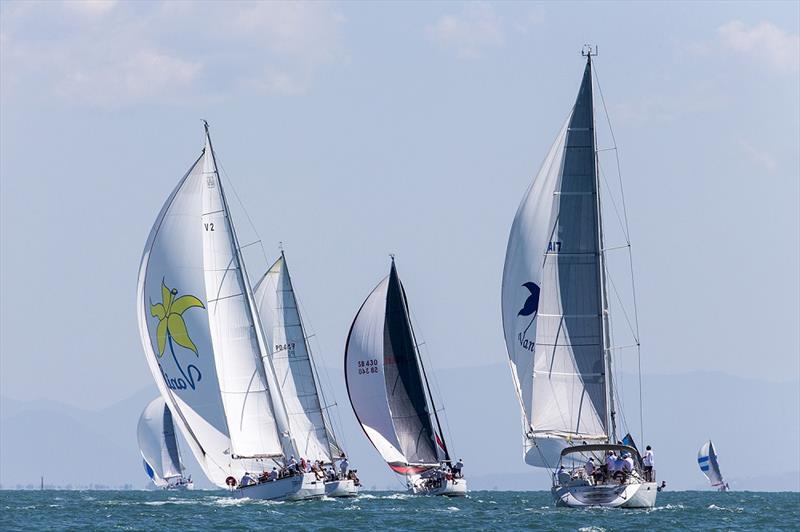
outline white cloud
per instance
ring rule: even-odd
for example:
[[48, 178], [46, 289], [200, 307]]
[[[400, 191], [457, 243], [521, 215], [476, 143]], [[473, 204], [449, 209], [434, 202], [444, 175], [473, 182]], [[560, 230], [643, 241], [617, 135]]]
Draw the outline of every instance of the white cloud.
[[479, 3], [470, 3], [457, 15], [442, 15], [437, 22], [427, 28], [428, 34], [441, 45], [455, 51], [461, 58], [475, 58], [481, 56], [486, 49], [505, 45], [505, 34], [502, 21], [489, 4]]
[[797, 72], [800, 67], [800, 35], [792, 34], [769, 22], [763, 22], [750, 26], [738, 20], [733, 20], [717, 28], [715, 37], [712, 41], [701, 43], [696, 43], [689, 46], [690, 51], [702, 55], [723, 54], [727, 55], [742, 56], [754, 61], [775, 72], [787, 74]]
[[60, 98], [70, 104], [119, 107], [147, 103], [175, 103], [232, 97], [243, 91], [271, 92], [288, 95], [302, 93], [309, 89], [320, 67], [340, 60], [344, 54], [339, 31], [344, 19], [328, 4], [312, 2], [237, 2], [221, 3], [92, 1], [55, 3], [20, 2], [4, 7], [0, 35], [0, 88], [4, 101], [18, 97]]

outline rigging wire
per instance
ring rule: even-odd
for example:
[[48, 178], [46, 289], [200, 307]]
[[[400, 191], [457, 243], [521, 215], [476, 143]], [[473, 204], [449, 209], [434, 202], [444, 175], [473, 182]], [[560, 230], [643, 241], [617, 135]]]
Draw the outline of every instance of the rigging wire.
[[640, 443], [644, 445], [643, 398], [642, 371], [641, 351], [639, 335], [638, 304], [636, 294], [634, 279], [634, 271], [632, 254], [632, 250], [630, 246], [630, 235], [627, 210], [621, 172], [621, 167], [618, 148], [616, 140], [597, 72], [596, 64], [594, 65], [594, 76], [601, 99], [602, 106], [611, 137], [614, 150], [620, 194], [622, 206], [626, 237], [629, 245], [628, 252], [632, 297], [634, 320], [637, 342], [637, 356], [639, 401]]

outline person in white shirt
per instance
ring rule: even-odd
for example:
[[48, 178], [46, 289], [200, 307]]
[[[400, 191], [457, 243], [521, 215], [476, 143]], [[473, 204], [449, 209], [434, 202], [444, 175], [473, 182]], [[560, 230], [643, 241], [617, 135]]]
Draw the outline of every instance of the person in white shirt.
[[348, 467], [349, 469], [349, 463], [344, 453], [341, 457], [340, 466], [339, 465], [340, 469], [341, 478], [346, 478]]
[[623, 456], [623, 471], [627, 476], [631, 474], [633, 470], [634, 466], [633, 459], [630, 454], [626, 452]]
[[646, 481], [652, 481], [652, 473], [654, 466], [654, 455], [652, 449], [650, 445], [646, 446], [646, 451], [642, 460], [644, 475]]
[[292, 455], [289, 462], [288, 468], [292, 474], [293, 474], [297, 473], [297, 469], [298, 463], [294, 456]]
[[268, 480], [271, 481], [276, 481], [278, 478], [278, 473], [276, 467], [273, 467], [272, 470], [269, 475]]
[[595, 466], [593, 458], [590, 457], [586, 463], [584, 467], [584, 470], [587, 477], [590, 481], [593, 477], [595, 470]]

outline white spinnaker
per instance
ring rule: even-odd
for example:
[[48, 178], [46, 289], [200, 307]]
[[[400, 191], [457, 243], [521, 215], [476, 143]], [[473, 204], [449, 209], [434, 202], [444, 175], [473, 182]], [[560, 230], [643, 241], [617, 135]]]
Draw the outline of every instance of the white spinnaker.
[[712, 486], [720, 486], [725, 484], [720, 470], [716, 452], [714, 448], [713, 443], [709, 440], [700, 447], [698, 454], [698, 463], [701, 470], [708, 479]]
[[372, 443], [387, 463], [407, 463], [406, 457], [400, 452], [401, 447], [394, 427], [387, 397], [384, 370], [384, 355], [386, 300], [389, 278], [385, 277], [367, 298], [355, 317], [347, 340], [345, 356], [345, 371], [346, 385], [351, 404], [358, 420]]
[[502, 287], [502, 312], [506, 344], [524, 413], [526, 462], [532, 465], [553, 468], [558, 463], [560, 450], [572, 443], [606, 440], [606, 410], [599, 254], [599, 219], [596, 184], [590, 65], [587, 66], [575, 106], [517, 211], [509, 237]]
[[[150, 465], [158, 479], [164, 481], [181, 476], [183, 468], [178, 453], [176, 437], [171, 415], [163, 398], [159, 396], [147, 405], [140, 416], [137, 428], [137, 438], [140, 451], [144, 460]], [[158, 485], [163, 485], [154, 477], [154, 482]]]
[[202, 215], [196, 222], [203, 235], [204, 253], [203, 261], [209, 321], [220, 388], [234, 457], [281, 457], [284, 451], [268, 385], [268, 377], [261, 362], [262, 351], [259, 345], [254, 317], [248, 298], [248, 287], [237, 251], [230, 215], [224, 202], [212, 148], [207, 133], [203, 164]]
[[271, 354], [272, 363], [285, 405], [291, 431], [300, 455], [308, 459], [331, 463], [333, 450], [339, 447], [332, 447], [319, 396], [311, 359], [292, 284], [283, 254], [254, 287], [255, 300], [259, 309], [259, 314]]
[[[260, 397], [251, 402], [251, 396], [264, 396], [261, 380], [253, 377], [260, 366], [260, 350], [253, 354], [250, 343], [241, 341], [242, 336], [250, 336], [240, 328], [244, 325], [241, 311], [236, 312], [233, 319], [213, 319], [218, 342], [225, 348], [245, 346], [254, 361], [248, 378], [237, 377], [235, 372], [247, 371], [247, 364], [235, 364], [243, 358], [241, 352], [230, 357], [231, 364], [214, 351], [209, 312], [219, 312], [220, 306], [215, 304], [221, 288], [230, 289], [232, 284], [242, 284], [239, 268], [228, 273], [240, 279], [235, 283], [225, 280], [225, 284], [207, 292], [207, 282], [213, 286], [216, 272], [205, 272], [218, 262], [224, 262], [226, 272], [232, 263], [214, 255], [229, 253], [233, 244], [208, 235], [214, 222], [213, 233], [229, 231], [224, 216], [220, 227], [219, 214], [203, 207], [220, 204], [218, 180], [207, 135], [206, 146], [202, 154], [178, 184], [163, 206], [150, 232], [141, 261], [137, 291], [137, 312], [141, 338], [147, 361], [160, 392], [171, 408], [174, 422], [183, 433], [192, 451], [209, 480], [218, 486], [225, 488], [228, 475], [239, 479], [246, 471], [255, 471], [266, 465], [250, 460], [234, 459], [234, 454], [253, 451], [252, 441], [260, 443], [277, 441], [277, 435], [264, 433], [275, 429], [275, 423], [258, 427], [251, 433], [246, 427], [263, 419], [264, 400]], [[204, 306], [179, 309], [185, 330], [175, 317], [160, 318], [154, 308], [185, 296], [197, 297]], [[242, 452], [232, 444], [220, 383], [220, 372], [226, 375], [225, 389], [229, 394], [246, 381], [244, 393], [228, 402], [228, 411], [235, 436], [241, 435]], [[163, 342], [159, 342], [159, 323], [174, 321], [176, 334], [185, 333], [191, 342], [177, 343], [162, 331]], [[215, 261], [205, 265], [206, 254]], [[223, 368], [216, 365], [217, 358], [222, 358]], [[275, 451], [275, 445], [269, 445], [270, 454]], [[217, 195], [216, 201], [207, 197]]]
[[245, 465], [230, 459], [230, 441], [218, 383], [206, 309], [197, 307], [188, 309], [181, 314], [195, 351], [167, 341], [160, 350], [157, 335], [158, 325], [162, 320], [154, 314], [152, 308], [173, 295], [165, 295], [163, 288], [178, 290], [175, 298], [190, 294], [205, 300], [205, 281], [201, 266], [203, 259], [203, 242], [200, 225], [201, 218], [202, 170], [203, 154], [184, 176], [165, 202], [152, 228], [144, 249], [139, 272], [137, 290], [137, 314], [141, 339], [147, 362], [161, 395], [172, 408], [174, 422], [183, 433], [192, 451], [209, 480], [219, 487], [224, 487], [226, 476], [240, 478], [245, 472]]

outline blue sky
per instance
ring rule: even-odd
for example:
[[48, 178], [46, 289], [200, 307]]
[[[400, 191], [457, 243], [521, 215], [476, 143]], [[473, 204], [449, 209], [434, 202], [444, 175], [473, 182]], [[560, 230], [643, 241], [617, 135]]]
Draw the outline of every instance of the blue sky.
[[[253, 252], [253, 275], [276, 255], [281, 240], [323, 364], [339, 368], [347, 329], [362, 299], [387, 272], [392, 251], [434, 368], [488, 365], [506, 360], [500, 320], [500, 282], [507, 236], [516, 207], [575, 98], [583, 66], [582, 43], [598, 43], [597, 71], [618, 143], [634, 248], [645, 372], [659, 374], [712, 370], [770, 380], [798, 380], [799, 308], [800, 87], [797, 3], [284, 3], [88, 2], [3, 2], [0, 6], [0, 314], [0, 389], [15, 399], [49, 398], [89, 407], [107, 405], [140, 389], [151, 380], [139, 344], [134, 303], [136, 276], [142, 247], [160, 205], [202, 147], [201, 117], [209, 120], [220, 161], [253, 223], [236, 211], [243, 242], [260, 234], [268, 259]], [[625, 357], [618, 362], [627, 371], [635, 361]]]

